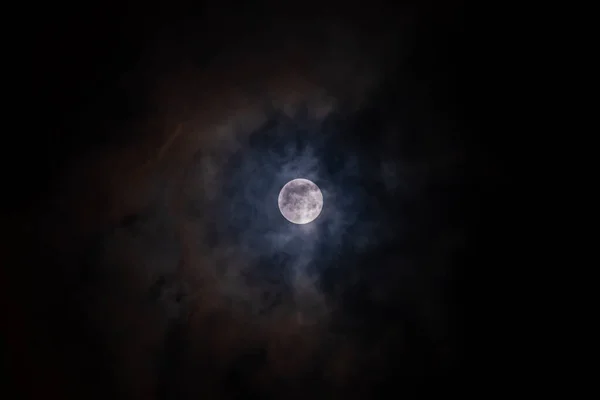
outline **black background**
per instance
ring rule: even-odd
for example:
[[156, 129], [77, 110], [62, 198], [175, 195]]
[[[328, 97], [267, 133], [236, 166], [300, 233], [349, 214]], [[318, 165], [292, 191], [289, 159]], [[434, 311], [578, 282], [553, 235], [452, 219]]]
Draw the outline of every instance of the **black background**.
[[[497, 107], [498, 65], [494, 62], [493, 13], [462, 2], [345, 5], [325, 2], [280, 5], [186, 4], [89, 3], [77, 10], [70, 5], [52, 5], [21, 21], [8, 45], [5, 76], [10, 114], [6, 123], [3, 165], [6, 234], [2, 278], [6, 390], [15, 390], [19, 398], [251, 398], [273, 398], [402, 395], [474, 390], [473, 379], [483, 386], [496, 378], [492, 365], [503, 350], [502, 315], [491, 293], [509, 272], [505, 261], [510, 247], [503, 241], [509, 214], [503, 167], [506, 138], [492, 117]], [[163, 228], [167, 232], [140, 246], [150, 260], [177, 253], [182, 238], [169, 236], [177, 216], [156, 217], [163, 208], [145, 205], [116, 208], [121, 189], [94, 193], [95, 179], [121, 175], [121, 164], [109, 162], [87, 177], [85, 190], [71, 177], [90, 158], [130, 157], [119, 149], [160, 146], [144, 129], [133, 129], [131, 121], [145, 121], [171, 107], [194, 111], [193, 95], [182, 95], [179, 103], [157, 102], [153, 82], [175, 77], [174, 93], [192, 86], [176, 74], [184, 64], [197, 67], [192, 74], [205, 74], [219, 97], [220, 73], [202, 69], [223, 54], [250, 59], [255, 51], [273, 61], [288, 43], [288, 30], [310, 50], [320, 39], [312, 39], [314, 22], [328, 27], [343, 21], [353, 35], [349, 42], [365, 42], [367, 48], [380, 37], [393, 38], [384, 44], [377, 84], [354, 109], [344, 88], [353, 84], [334, 82], [328, 74], [321, 83], [341, 101], [333, 113], [315, 122], [310, 116], [310, 105], [290, 118], [275, 106], [264, 111], [267, 121], [252, 130], [241, 149], [229, 157], [214, 206], [194, 200], [203, 189], [192, 189], [182, 206], [189, 220], [211, 214], [197, 239], [209, 248], [236, 248], [249, 243], [252, 251], [245, 253], [247, 287], [272, 287], [256, 314], [243, 308], [258, 301], [238, 287], [228, 308], [211, 311], [211, 300], [192, 300], [185, 273], [163, 274], [139, 291], [163, 308], [173, 301], [177, 310], [145, 350], [157, 356], [146, 362], [127, 364], [137, 353], [126, 352], [139, 338], [110, 336], [122, 319], [101, 316], [122, 307], [125, 321], [136, 298], [118, 297], [144, 280], [139, 269], [107, 274], [102, 250], [120, 240], [114, 230], [128, 230], [134, 238]], [[303, 148], [311, 149], [322, 167], [317, 184], [340, 200], [336, 217], [325, 214], [311, 240], [312, 276], [317, 276], [323, 296], [336, 305], [323, 332], [286, 327], [285, 334], [315, 337], [318, 345], [306, 345], [305, 339], [289, 339], [292, 350], [269, 350], [279, 323], [269, 312], [274, 303], [292, 304], [286, 266], [306, 252], [306, 240], [292, 232], [292, 241], [282, 248], [269, 235], [289, 228], [253, 199], [286, 183], [280, 170], [301, 157]], [[402, 181], [407, 189], [388, 189], [378, 172], [381, 160], [428, 167], [437, 165], [428, 148], [459, 155], [447, 178], [423, 178], [420, 171]], [[186, 187], [195, 183], [194, 164], [203, 157], [201, 148], [185, 161], [170, 161], [154, 178], [157, 186], [180, 182]], [[433, 308], [432, 319], [446, 322], [431, 329], [442, 338], [434, 343], [423, 327], [422, 306], [432, 297], [442, 306]], [[461, 237], [454, 252], [434, 257], [432, 241], [447, 230]], [[211, 342], [233, 329], [252, 338], [214, 347]], [[299, 358], [297, 369], [279, 371], [275, 360]], [[154, 332], [155, 325], [141, 321], [134, 331]], [[348, 372], [327, 372], [330, 362], [343, 364]], [[189, 304], [201, 303], [202, 317], [194, 317]], [[213, 263], [212, 257], [202, 255], [188, 263]], [[175, 300], [164, 300], [165, 287], [173, 287]], [[443, 114], [444, 128], [428, 124]], [[98, 297], [114, 306], [92, 307]], [[175, 127], [179, 113], [164, 117]], [[435, 278], [422, 270], [431, 265]], [[307, 64], [320, 65], [318, 55]], [[374, 302], [372, 292], [385, 293]], [[214, 101], [228, 101], [226, 92]], [[247, 181], [251, 193], [240, 191]], [[233, 70], [247, 68], [242, 60]], [[427, 290], [414, 283], [426, 281]], [[147, 363], [151, 372], [138, 370]], [[144, 258], [128, 260], [133, 266]], [[370, 359], [372, 347], [380, 352]]]

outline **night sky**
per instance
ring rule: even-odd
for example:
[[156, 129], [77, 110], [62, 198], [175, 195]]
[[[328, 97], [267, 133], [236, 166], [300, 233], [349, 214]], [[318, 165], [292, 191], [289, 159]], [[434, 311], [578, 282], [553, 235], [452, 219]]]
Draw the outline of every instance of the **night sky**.
[[[461, 393], [486, 380], [486, 364], [498, 350], [492, 326], [491, 288], [504, 262], [500, 243], [506, 211], [502, 211], [502, 142], [488, 118], [494, 83], [486, 54], [485, 15], [461, 2], [338, 3], [329, 1], [259, 2], [242, 6], [215, 1], [201, 4], [110, 2], [84, 4], [80, 10], [54, 4], [21, 23], [5, 79], [16, 83], [11, 128], [7, 128], [2, 165], [5, 236], [2, 253], [3, 357], [6, 367], [2, 385], [26, 398], [105, 399], [353, 398], [422, 397], [434, 393]], [[312, 179], [324, 194], [322, 215], [307, 225], [292, 225], [279, 212], [276, 199], [283, 185], [294, 178]]]

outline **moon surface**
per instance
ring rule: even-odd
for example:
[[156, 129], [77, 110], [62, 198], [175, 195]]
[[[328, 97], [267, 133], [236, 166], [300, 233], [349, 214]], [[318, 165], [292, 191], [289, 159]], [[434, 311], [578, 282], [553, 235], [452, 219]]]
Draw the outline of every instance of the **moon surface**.
[[321, 191], [317, 185], [310, 180], [299, 178], [291, 181], [284, 185], [279, 194], [278, 201], [279, 208], [283, 216], [289, 221], [295, 224], [306, 224], [315, 220], [321, 213], [323, 206], [323, 196]]

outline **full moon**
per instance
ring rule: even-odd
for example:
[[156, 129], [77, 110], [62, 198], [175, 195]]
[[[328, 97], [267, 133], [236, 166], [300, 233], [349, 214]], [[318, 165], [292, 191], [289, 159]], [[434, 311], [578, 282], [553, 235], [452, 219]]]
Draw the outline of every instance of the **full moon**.
[[289, 221], [295, 224], [306, 224], [315, 220], [321, 213], [323, 206], [323, 196], [318, 186], [310, 180], [299, 178], [291, 181], [284, 185], [279, 194], [278, 201], [279, 208], [283, 216]]

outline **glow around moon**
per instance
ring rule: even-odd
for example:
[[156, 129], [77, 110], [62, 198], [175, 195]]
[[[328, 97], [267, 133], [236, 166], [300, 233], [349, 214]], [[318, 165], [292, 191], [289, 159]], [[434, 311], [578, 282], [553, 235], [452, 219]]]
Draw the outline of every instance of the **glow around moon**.
[[278, 206], [283, 216], [289, 221], [295, 224], [306, 224], [315, 220], [321, 213], [323, 206], [323, 196], [318, 186], [311, 181], [306, 179], [299, 178], [289, 182], [281, 189], [278, 199]]

